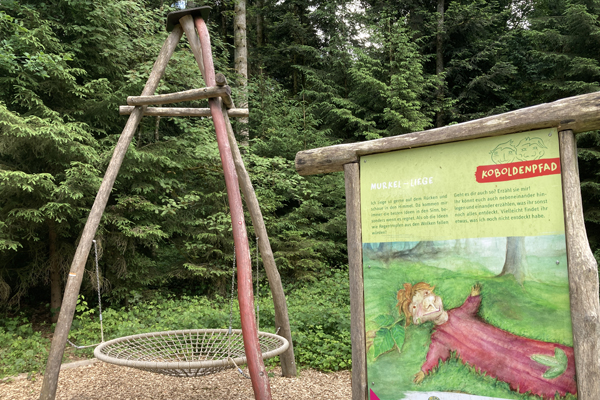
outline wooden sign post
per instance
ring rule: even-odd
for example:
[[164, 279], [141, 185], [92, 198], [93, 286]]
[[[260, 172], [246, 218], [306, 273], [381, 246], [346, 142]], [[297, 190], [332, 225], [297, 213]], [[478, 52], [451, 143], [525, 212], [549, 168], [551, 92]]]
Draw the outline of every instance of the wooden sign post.
[[593, 400], [600, 398], [600, 312], [597, 265], [587, 242], [581, 202], [574, 133], [600, 128], [598, 92], [452, 126], [378, 140], [303, 151], [296, 156], [296, 168], [303, 175], [344, 170], [346, 183], [353, 361], [352, 377], [353, 399], [511, 399], [519, 393], [539, 396]]

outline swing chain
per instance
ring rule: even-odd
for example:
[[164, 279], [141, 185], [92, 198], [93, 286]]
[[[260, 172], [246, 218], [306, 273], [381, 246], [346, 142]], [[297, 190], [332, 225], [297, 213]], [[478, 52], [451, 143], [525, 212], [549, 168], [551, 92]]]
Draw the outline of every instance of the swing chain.
[[[95, 259], [96, 277], [98, 296], [99, 317], [101, 332], [101, 343], [104, 343], [103, 322], [102, 312], [101, 297], [100, 287], [99, 270], [98, 255], [97, 248], [97, 244], [96, 240], [92, 240], [94, 247]], [[77, 349], [81, 349], [93, 347], [96, 347], [98, 344], [79, 346], [72, 342], [67, 338], [67, 342], [73, 347]]]
[[98, 304], [99, 310], [99, 317], [101, 332], [101, 341], [104, 342], [103, 323], [102, 311], [101, 298], [101, 292], [99, 274], [98, 252], [97, 249], [97, 241], [93, 239], [95, 258], [96, 275], [97, 281]]
[[247, 379], [251, 379], [251, 377], [246, 374], [235, 362], [231, 357], [228, 357], [228, 359], [235, 367], [240, 375]]
[[260, 237], [256, 236], [256, 320], [257, 330], [261, 330], [259, 328], [260, 317], [259, 319], [259, 302], [260, 298], [259, 285], [259, 251], [258, 242], [259, 238]]
[[233, 301], [234, 295], [235, 279], [236, 265], [236, 261], [235, 244], [233, 250], [233, 258], [232, 275], [231, 288], [230, 305], [229, 326], [229, 335], [233, 334], [232, 333], [232, 329], [233, 309]]

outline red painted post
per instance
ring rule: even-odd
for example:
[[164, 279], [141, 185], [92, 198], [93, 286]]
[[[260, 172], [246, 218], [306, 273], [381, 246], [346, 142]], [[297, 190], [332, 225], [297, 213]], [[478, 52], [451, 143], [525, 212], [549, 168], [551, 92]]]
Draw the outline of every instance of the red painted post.
[[[238, 294], [245, 351], [255, 397], [258, 400], [271, 400], [271, 395], [269, 380], [264, 365], [258, 339], [258, 332], [256, 324], [252, 283], [251, 260], [239, 186], [237, 174], [228, 140], [225, 122], [221, 110], [221, 99], [211, 98], [209, 103], [217, 137], [217, 141], [224, 172], [232, 222], [237, 264], [238, 288]], [[216, 82], [209, 34], [205, 22], [202, 18], [196, 17], [194, 22], [198, 32], [202, 49], [205, 74], [204, 78], [206, 86], [215, 86]]]

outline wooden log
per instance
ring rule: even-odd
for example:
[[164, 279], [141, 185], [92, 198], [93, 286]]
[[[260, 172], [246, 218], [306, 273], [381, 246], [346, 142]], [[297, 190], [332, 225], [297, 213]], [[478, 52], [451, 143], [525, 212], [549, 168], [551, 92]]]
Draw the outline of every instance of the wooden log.
[[[283, 377], [295, 377], [297, 373], [290, 325], [286, 299], [281, 280], [274, 258], [261, 209], [250, 178], [243, 161], [229, 118], [229, 111], [222, 107], [222, 112], [226, 125], [228, 138], [241, 189], [244, 196], [255, 231], [259, 239], [258, 245], [274, 302], [275, 322], [279, 334], [287, 339], [289, 343], [289, 347], [280, 357], [282, 372]], [[216, 86], [227, 86], [227, 79], [221, 72], [215, 75]]]
[[[275, 322], [279, 334], [287, 339], [290, 347], [280, 356], [282, 375], [286, 377], [295, 377], [297, 373], [287, 306], [286, 300], [280, 276], [276, 266], [268, 235], [260, 207], [248, 173], [243, 162], [229, 117], [231, 110], [226, 110], [225, 106], [221, 110], [226, 124], [227, 134], [240, 186], [246, 202], [256, 234], [259, 238], [258, 245], [266, 272], [274, 302]], [[217, 86], [227, 85], [226, 77], [221, 73], [216, 73], [215, 80]], [[202, 48], [198, 48], [194, 50], [202, 54]], [[190, 43], [191, 48], [198, 44]]]
[[565, 227], [569, 276], [571, 314], [578, 393], [578, 400], [595, 400], [600, 399], [600, 317], [599, 284], [597, 263], [589, 246], [584, 221], [578, 169], [577, 148], [573, 130], [559, 131], [560, 154], [562, 169], [563, 198], [565, 219]]
[[[227, 109], [234, 108], [235, 108], [235, 106], [232, 98], [230, 94], [230, 92], [228, 95], [224, 96], [222, 96], [222, 99], [223, 103]], [[225, 87], [229, 88], [229, 86], [222, 86]]]
[[279, 334], [289, 341], [289, 348], [280, 357], [282, 375], [286, 377], [296, 377], [297, 372], [287, 305], [279, 272], [277, 268], [260, 206], [250, 178], [243, 161], [231, 124], [227, 115], [227, 111], [224, 106], [222, 111], [226, 124], [229, 141], [241, 189], [246, 202], [255, 232], [258, 237], [258, 245], [273, 298], [275, 315], [275, 324]]
[[296, 169], [300, 175], [310, 175], [344, 170], [342, 165], [357, 161], [360, 156], [403, 149], [477, 138], [500, 135], [544, 128], [556, 127], [560, 130], [571, 130], [575, 133], [583, 132], [600, 128], [600, 92], [582, 95], [563, 99], [551, 103], [543, 104], [463, 123], [414, 133], [362, 142], [338, 145], [298, 152], [295, 159]]
[[[193, 19], [190, 15], [186, 15], [179, 20], [188, 38], [189, 43], [199, 68], [202, 76], [205, 77], [204, 63], [200, 41], [194, 25]], [[232, 99], [230, 93], [221, 97], [227, 109], [234, 109], [235, 105]], [[221, 73], [217, 73], [215, 77], [217, 87], [222, 87], [227, 84], [225, 76]], [[244, 118], [241, 116], [236, 115], [235, 117]]]
[[[176, 117], [211, 117], [210, 108], [191, 108], [169, 107], [147, 107], [144, 112], [144, 116]], [[232, 108], [227, 110], [228, 117], [232, 118], [249, 117], [249, 109]], [[135, 108], [135, 106], [120, 106], [119, 111], [120, 115], [129, 115]]]
[[216, 85], [218, 86], [222, 86], [227, 85], [227, 80], [225, 76], [221, 73], [217, 73], [216, 76]]
[[[228, 137], [241, 189], [244, 196], [255, 231], [258, 237], [258, 245], [274, 302], [275, 322], [278, 333], [289, 341], [289, 347], [280, 357], [282, 372], [283, 377], [295, 377], [297, 373], [294, 351], [286, 299], [281, 280], [274, 258], [261, 209], [249, 175], [246, 169], [225, 107], [221, 109], [226, 123]], [[226, 76], [220, 73], [215, 75], [217, 85], [227, 85]]]
[[[56, 395], [57, 386], [61, 363], [68, 335], [72, 322], [88, 255], [97, 229], [119, 170], [137, 127], [143, 115], [143, 107], [137, 107], [130, 116], [119, 139], [87, 220], [74, 256], [65, 289], [59, 317], [54, 333], [39, 400], [53, 400]], [[163, 45], [142, 93], [146, 96], [154, 93], [170, 59], [183, 33], [182, 28], [178, 25], [170, 34]]]
[[[240, 316], [245, 354], [255, 399], [260, 400], [272, 400], [269, 379], [264, 363], [259, 342], [255, 316], [250, 253], [239, 185], [239, 181], [229, 143], [225, 121], [222, 112], [222, 103], [220, 99], [211, 98], [209, 101], [216, 133], [218, 146], [224, 172], [231, 219], [237, 265], [238, 289], [238, 297], [240, 309]], [[207, 85], [216, 85], [215, 75], [209, 33], [206, 24], [202, 18], [195, 18], [194, 22], [199, 36], [203, 55], [205, 78]]]
[[200, 42], [194, 25], [194, 21], [192, 16], [188, 14], [182, 17], [179, 21], [185, 33], [189, 43], [192, 52], [199, 68], [202, 76], [205, 76], [204, 71], [204, 66], [203, 59]]
[[344, 164], [346, 199], [347, 238], [349, 270], [351, 321], [352, 365], [352, 400], [364, 400], [368, 398], [367, 387], [366, 340], [365, 333], [364, 290], [362, 252], [362, 241], [360, 199], [360, 176], [358, 163]]
[[207, 87], [198, 89], [194, 89], [178, 92], [165, 94], [155, 95], [129, 96], [127, 99], [127, 104], [131, 106], [137, 106], [155, 104], [165, 104], [203, 99], [230, 96], [231, 94], [231, 90], [229, 86], [225, 86], [221, 87], [217, 86]]

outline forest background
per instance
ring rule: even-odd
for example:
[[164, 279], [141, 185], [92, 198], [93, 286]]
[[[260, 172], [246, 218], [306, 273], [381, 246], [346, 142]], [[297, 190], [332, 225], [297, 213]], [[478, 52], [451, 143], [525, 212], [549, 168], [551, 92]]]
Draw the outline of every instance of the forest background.
[[[289, 310], [296, 341], [316, 331], [338, 350], [326, 350], [332, 359], [318, 367], [325, 370], [349, 367], [349, 301], [343, 292], [347, 261], [344, 182], [342, 173], [301, 178], [294, 170], [294, 154], [305, 149], [392, 136], [475, 119], [600, 89], [600, 0], [388, 0], [250, 0], [247, 13], [249, 123], [234, 125], [241, 137], [245, 163], [259, 199], [275, 258], [291, 302], [297, 292], [303, 300]], [[161, 0], [1, 0], [0, 5], [0, 312], [0, 350], [5, 360], [15, 357], [2, 374], [16, 372], [14, 360], [30, 363], [29, 357], [10, 352], [17, 337], [43, 338], [43, 326], [57, 313], [50, 296], [60, 297], [81, 230], [126, 119], [117, 112], [128, 96], [140, 94], [165, 37], [165, 15], [176, 7]], [[199, 296], [226, 304], [234, 252], [224, 181], [211, 119], [145, 117], [136, 133], [118, 177], [97, 234], [102, 297], [122, 319], [144, 301], [166, 311], [166, 303]], [[588, 237], [596, 259], [600, 259], [600, 171], [599, 132], [578, 134], [580, 176]], [[225, 74], [233, 88], [235, 101], [243, 101], [244, 91], [234, 67], [234, 0], [213, 2], [209, 24], [217, 72]], [[167, 93], [205, 86], [187, 44], [182, 40], [156, 93]], [[94, 315], [95, 268], [90, 256], [79, 309], [79, 321]], [[170, 303], [173, 309], [185, 310], [184, 303]], [[213, 323], [226, 324], [226, 312]], [[42, 367], [43, 361], [17, 370]], [[249, 237], [255, 238], [248, 217]], [[186, 106], [204, 106], [200, 100]], [[269, 295], [264, 283], [260, 292]], [[268, 305], [264, 315], [269, 324]]]

